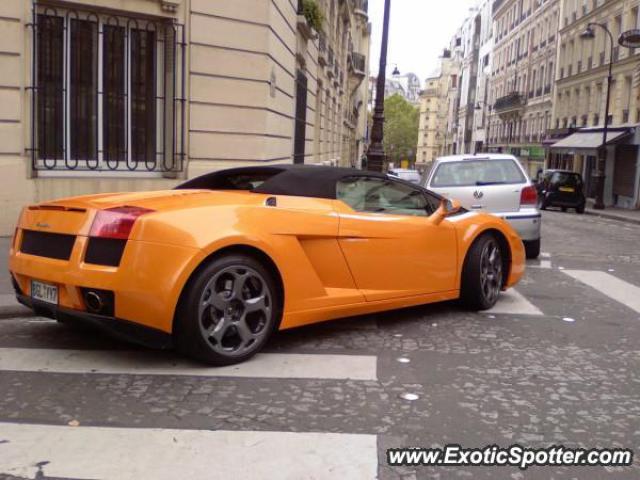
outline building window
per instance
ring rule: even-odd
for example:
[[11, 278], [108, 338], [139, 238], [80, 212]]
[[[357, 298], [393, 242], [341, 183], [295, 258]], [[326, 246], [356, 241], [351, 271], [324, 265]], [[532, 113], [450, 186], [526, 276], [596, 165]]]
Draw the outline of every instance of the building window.
[[181, 27], [165, 20], [154, 20], [76, 10], [65, 10], [37, 5], [33, 21], [34, 64], [32, 151], [32, 166], [37, 171], [91, 172], [95, 171], [128, 172], [142, 172], [155, 175], [182, 170], [183, 161], [184, 85], [182, 66], [184, 47]]

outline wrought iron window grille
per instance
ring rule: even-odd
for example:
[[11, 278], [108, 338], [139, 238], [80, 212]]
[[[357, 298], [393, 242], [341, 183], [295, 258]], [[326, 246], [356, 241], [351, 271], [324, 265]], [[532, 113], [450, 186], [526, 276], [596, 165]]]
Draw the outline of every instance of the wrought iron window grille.
[[173, 177], [183, 169], [185, 154], [185, 78], [186, 40], [183, 26], [169, 19], [155, 18], [98, 10], [59, 7], [34, 1], [30, 27], [32, 35], [32, 66], [31, 85], [27, 88], [31, 95], [31, 144], [28, 149], [34, 172], [89, 172], [136, 173]]

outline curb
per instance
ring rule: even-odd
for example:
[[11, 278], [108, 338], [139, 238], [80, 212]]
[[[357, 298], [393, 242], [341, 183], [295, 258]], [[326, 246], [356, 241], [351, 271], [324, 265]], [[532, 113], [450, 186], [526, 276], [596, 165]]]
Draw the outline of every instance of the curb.
[[599, 217], [617, 221], [640, 225], [640, 218], [631, 218], [624, 216], [605, 212], [595, 211], [597, 210], [586, 209], [585, 212], [586, 214]]

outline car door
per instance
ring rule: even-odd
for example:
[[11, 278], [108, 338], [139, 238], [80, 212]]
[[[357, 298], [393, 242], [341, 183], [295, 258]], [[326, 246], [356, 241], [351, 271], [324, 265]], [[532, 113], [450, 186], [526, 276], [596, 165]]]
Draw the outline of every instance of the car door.
[[445, 221], [438, 225], [432, 224], [428, 219], [437, 206], [437, 200], [422, 189], [401, 181], [377, 177], [355, 176], [340, 180], [337, 187], [340, 220], [339, 233], [339, 242], [357, 286], [363, 293], [367, 301], [375, 301], [455, 290], [457, 274], [457, 250], [455, 229], [450, 222]]

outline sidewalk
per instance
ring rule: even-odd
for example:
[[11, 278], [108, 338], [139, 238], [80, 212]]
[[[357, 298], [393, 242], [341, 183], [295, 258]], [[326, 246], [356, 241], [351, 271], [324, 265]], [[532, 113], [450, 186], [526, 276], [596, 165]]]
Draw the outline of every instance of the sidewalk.
[[626, 222], [640, 225], [640, 210], [633, 210], [610, 207], [608, 207], [604, 210], [597, 210], [593, 209], [593, 202], [588, 200], [587, 203], [587, 207], [584, 211], [588, 214], [597, 216], [604, 218]]
[[32, 316], [33, 312], [17, 302], [15, 298], [14, 292], [8, 272], [8, 255], [11, 237], [0, 237], [0, 318], [5, 318], [25, 316]]

